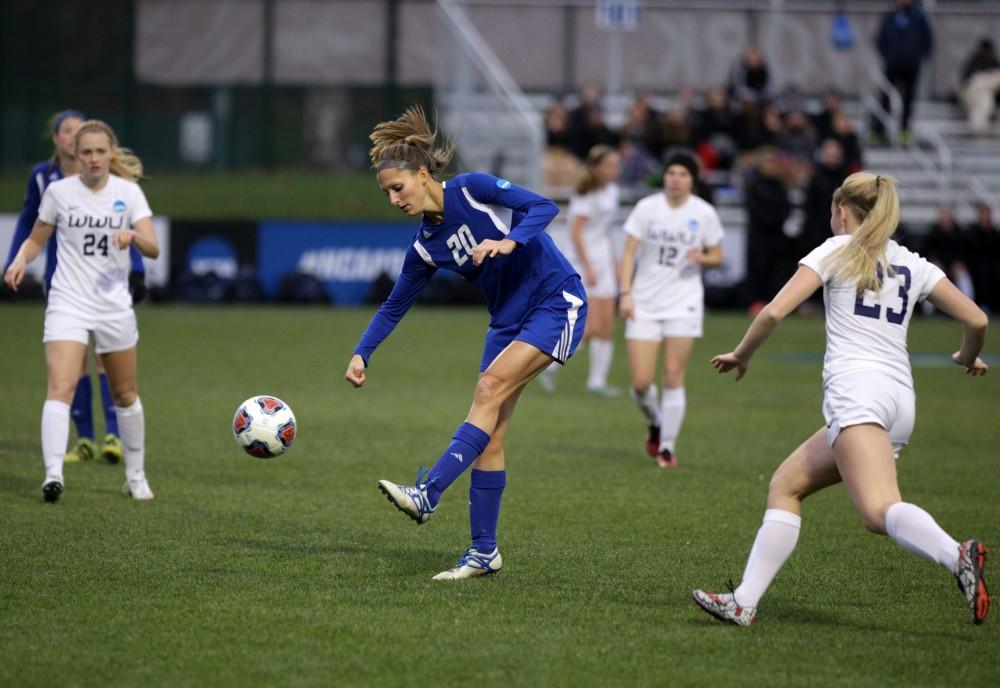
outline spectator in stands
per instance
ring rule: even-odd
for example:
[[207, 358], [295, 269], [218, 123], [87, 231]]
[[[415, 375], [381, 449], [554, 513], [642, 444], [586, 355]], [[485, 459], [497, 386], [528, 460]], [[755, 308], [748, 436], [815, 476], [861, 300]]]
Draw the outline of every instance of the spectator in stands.
[[958, 226], [952, 209], [946, 206], [939, 209], [937, 220], [930, 228], [926, 236], [921, 253], [931, 262], [943, 270], [951, 281], [967, 296], [974, 299], [974, 291], [970, 273], [967, 264], [967, 248], [965, 240]]
[[799, 237], [799, 245], [797, 254], [805, 254], [830, 237], [830, 210], [834, 193], [841, 185], [848, 175], [842, 147], [836, 139], [828, 138], [822, 142], [818, 155], [818, 164], [807, 186], [804, 204], [804, 219], [803, 230]]
[[620, 184], [627, 187], [643, 183], [659, 169], [658, 155], [662, 145], [659, 139], [658, 112], [653, 108], [649, 93], [641, 91], [636, 93], [626, 112], [626, 120], [618, 134], [620, 163], [621, 171], [619, 177]]
[[687, 147], [692, 143], [693, 135], [685, 110], [680, 106], [675, 105], [666, 112], [661, 119], [660, 128], [660, 140], [665, 148], [669, 149], [674, 148]]
[[970, 128], [976, 133], [986, 133], [996, 108], [996, 99], [1000, 89], [1000, 63], [991, 38], [982, 38], [975, 51], [968, 59], [962, 71], [961, 80], [960, 99], [967, 112]]
[[994, 225], [991, 205], [980, 203], [977, 207], [977, 219], [966, 236], [968, 243], [968, 260], [977, 302], [995, 313], [1000, 311], [1000, 235]]
[[843, 107], [839, 93], [835, 90], [831, 89], [824, 94], [823, 103], [823, 108], [820, 112], [813, 116], [813, 125], [818, 139], [822, 141], [830, 137], [833, 133], [833, 121], [836, 114], [843, 112]]
[[731, 169], [735, 157], [736, 145], [734, 135], [735, 124], [734, 115], [729, 106], [728, 98], [725, 88], [720, 86], [708, 90], [705, 99], [705, 107], [695, 113], [693, 135], [697, 153], [708, 169]]
[[607, 145], [616, 146], [618, 142], [617, 137], [606, 124], [600, 102], [600, 91], [595, 85], [587, 83], [581, 87], [579, 95], [580, 102], [578, 106], [571, 111], [569, 120], [570, 140], [570, 149], [579, 160], [584, 160], [591, 149], [597, 145]]
[[863, 156], [861, 144], [853, 123], [846, 113], [842, 110], [835, 113], [832, 120], [832, 132], [830, 137], [836, 140], [842, 146], [844, 157], [844, 162], [848, 169], [849, 173], [860, 171], [863, 167]]
[[773, 148], [768, 147], [761, 150], [758, 155], [758, 165], [750, 172], [745, 188], [745, 203], [748, 219], [748, 284], [751, 303], [751, 313], [755, 315], [774, 295], [788, 271], [789, 241], [784, 232], [784, 225], [790, 214], [792, 208], [782, 175], [779, 156]]
[[773, 144], [773, 137], [765, 126], [765, 111], [764, 106], [750, 99], [742, 99], [739, 104], [739, 109], [734, 119], [734, 125], [737, 147], [741, 153], [755, 150], [765, 145]]
[[[910, 140], [910, 121], [921, 65], [931, 54], [933, 47], [933, 34], [927, 18], [915, 0], [897, 0], [895, 9], [883, 16], [877, 38], [877, 48], [882, 58], [885, 77], [899, 92], [902, 100], [902, 109], [900, 125], [900, 141], [906, 146]], [[881, 121], [873, 117], [872, 124], [873, 143], [884, 139], [885, 131]], [[889, 111], [889, 97], [887, 93], [882, 93], [882, 106]]]
[[730, 92], [734, 100], [750, 100], [758, 103], [767, 101], [770, 96], [768, 67], [757, 45], [750, 44], [747, 48], [743, 56], [733, 67], [730, 77]]
[[542, 162], [542, 171], [543, 185], [548, 189], [571, 188], [578, 177], [582, 166], [570, 150], [569, 110], [562, 101], [558, 100], [545, 112], [546, 140], [546, 148]]
[[663, 149], [658, 123], [659, 119], [659, 114], [652, 106], [649, 94], [645, 92], [637, 92], [629, 106], [626, 115], [626, 120], [619, 133], [621, 143], [628, 142], [642, 149], [646, 153], [658, 161]]
[[807, 184], [813, 170], [813, 165], [817, 144], [811, 122], [804, 112], [796, 109], [787, 113], [784, 119], [784, 127], [775, 135], [775, 145], [785, 157], [788, 170], [790, 184], [794, 187], [801, 187]]
[[570, 150], [569, 108], [560, 100], [556, 100], [548, 109], [545, 114], [546, 142], [548, 147], [559, 147]]

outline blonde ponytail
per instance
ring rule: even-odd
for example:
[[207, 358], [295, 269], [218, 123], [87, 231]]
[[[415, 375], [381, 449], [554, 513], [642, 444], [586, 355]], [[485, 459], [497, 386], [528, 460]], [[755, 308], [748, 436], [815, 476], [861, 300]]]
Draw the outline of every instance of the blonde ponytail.
[[888, 175], [877, 175], [867, 172], [859, 172], [849, 176], [834, 194], [833, 205], [843, 205], [860, 224], [845, 245], [828, 258], [835, 265], [838, 277], [846, 283], [856, 281], [858, 293], [874, 289], [877, 293], [881, 286], [878, 270], [881, 264], [885, 277], [891, 274], [885, 255], [888, 242], [897, 228], [900, 217], [900, 206], [896, 180]]
[[435, 148], [435, 143], [438, 133], [436, 129], [432, 131], [423, 110], [420, 106], [411, 106], [398, 118], [377, 124], [369, 137], [373, 144], [369, 154], [373, 167], [378, 170], [390, 168], [397, 168], [417, 170], [424, 166], [432, 175], [444, 169], [451, 160], [454, 153], [454, 147], [450, 142]]
[[576, 193], [579, 195], [584, 195], [598, 189], [600, 185], [595, 174], [595, 168], [599, 166], [608, 155], [617, 151], [609, 145], [599, 144], [592, 147], [588, 153], [586, 160], [586, 166], [584, 171], [576, 186]]
[[94, 119], [84, 122], [76, 134], [75, 140], [78, 147], [82, 136], [87, 133], [103, 133], [108, 137], [112, 150], [112, 158], [110, 164], [110, 172], [129, 181], [137, 181], [144, 177], [144, 170], [141, 161], [130, 149], [119, 147], [117, 138], [111, 127], [103, 121]]

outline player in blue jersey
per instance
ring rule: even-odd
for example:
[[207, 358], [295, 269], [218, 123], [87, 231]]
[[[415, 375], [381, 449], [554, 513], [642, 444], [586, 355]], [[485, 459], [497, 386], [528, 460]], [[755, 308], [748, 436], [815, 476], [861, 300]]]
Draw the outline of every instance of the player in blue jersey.
[[419, 472], [415, 485], [399, 485], [382, 479], [378, 486], [393, 504], [421, 525], [431, 517], [443, 493], [467, 468], [472, 468], [469, 502], [472, 543], [454, 567], [435, 576], [434, 580], [456, 580], [498, 572], [503, 564], [495, 539], [502, 493], [506, 482], [504, 439], [518, 398], [525, 385], [554, 360], [564, 364], [577, 348], [584, 332], [587, 304], [581, 279], [544, 230], [559, 211], [553, 201], [484, 173], [467, 173], [442, 182], [435, 178], [452, 157], [452, 147], [435, 147], [436, 137], [420, 108], [412, 107], [397, 119], [378, 124], [372, 134], [371, 160], [390, 203], [410, 217], [423, 217], [393, 290], [373, 318], [355, 350], [344, 377], [356, 387], [364, 386], [371, 355], [407, 312], [437, 269], [449, 270], [476, 284], [485, 296], [491, 316], [471, 410], [434, 466]]
[[[37, 218], [40, 202], [46, 188], [53, 182], [75, 174], [80, 170], [75, 155], [75, 135], [86, 118], [80, 111], [64, 110], [52, 116], [49, 128], [54, 146], [52, 158], [34, 166], [31, 171], [21, 213], [18, 219], [5, 266], [9, 267], [20, 246], [29, 235]], [[98, 453], [110, 463], [118, 463], [123, 455], [114, 404], [103, 365], [91, 346], [91, 357], [95, 362], [105, 419], [105, 438], [100, 450], [96, 446], [92, 410], [92, 385], [85, 358], [71, 406], [71, 415], [77, 430], [78, 439], [76, 445], [64, 458], [69, 463], [95, 458]], [[131, 264], [130, 285], [135, 300], [140, 301], [144, 292], [144, 267], [141, 256], [132, 245], [130, 249]], [[57, 239], [54, 233], [46, 248], [45, 287], [48, 292], [57, 263]]]

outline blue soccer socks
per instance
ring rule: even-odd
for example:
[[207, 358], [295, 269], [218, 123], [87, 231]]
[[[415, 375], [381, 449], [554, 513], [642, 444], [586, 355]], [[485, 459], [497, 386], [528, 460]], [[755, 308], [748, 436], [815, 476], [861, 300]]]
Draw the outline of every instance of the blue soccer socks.
[[79, 378], [70, 407], [70, 415], [76, 427], [78, 437], [94, 440], [92, 409], [92, 388], [89, 374]]
[[427, 491], [431, 506], [436, 507], [441, 495], [475, 460], [486, 448], [490, 440], [489, 434], [472, 424], [464, 422], [456, 431], [449, 446], [429, 472], [427, 486]]
[[496, 534], [502, 496], [506, 481], [506, 471], [485, 471], [473, 469], [471, 475], [469, 507], [472, 547], [479, 553], [491, 553], [496, 547]]
[[105, 418], [105, 432], [119, 437], [118, 421], [114, 403], [107, 378], [102, 372], [99, 376], [101, 395]]

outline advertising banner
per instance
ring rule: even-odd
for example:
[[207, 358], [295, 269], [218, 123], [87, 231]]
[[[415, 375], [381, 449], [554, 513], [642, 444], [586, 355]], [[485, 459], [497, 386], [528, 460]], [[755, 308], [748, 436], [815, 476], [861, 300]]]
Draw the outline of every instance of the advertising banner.
[[260, 224], [258, 240], [258, 275], [268, 299], [275, 299], [281, 280], [291, 273], [299, 272], [316, 277], [325, 285], [328, 294], [336, 305], [355, 305], [363, 303], [374, 281], [383, 273], [393, 280], [397, 277], [416, 228], [413, 223], [294, 221], [265, 221]]

